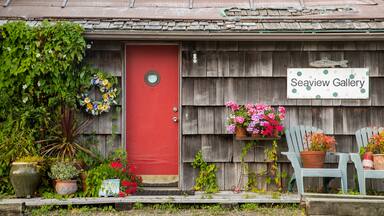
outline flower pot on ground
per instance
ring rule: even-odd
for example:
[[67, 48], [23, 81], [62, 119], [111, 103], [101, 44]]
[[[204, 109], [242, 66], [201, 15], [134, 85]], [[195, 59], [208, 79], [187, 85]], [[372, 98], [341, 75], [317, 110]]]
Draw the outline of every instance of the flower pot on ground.
[[306, 168], [323, 168], [326, 154], [327, 151], [335, 151], [335, 146], [336, 142], [333, 136], [328, 136], [320, 132], [315, 132], [317, 133], [311, 133], [306, 135], [305, 138], [305, 143], [307, 144], [308, 148], [301, 152], [300, 153], [301, 158], [303, 167]]
[[[360, 151], [365, 153], [369, 152], [372, 152], [373, 154], [373, 166], [375, 170], [384, 170], [384, 131], [383, 131], [378, 134], [374, 135], [370, 138], [367, 146], [363, 149]], [[364, 163], [364, 158], [363, 161]]]
[[10, 173], [10, 177], [11, 183], [15, 191], [17, 197], [25, 197], [29, 198], [33, 196], [41, 182], [40, 164], [44, 160], [40, 157], [26, 157], [16, 161], [12, 163]]
[[60, 161], [62, 162], [57, 162], [51, 166], [51, 168], [50, 177], [55, 180], [55, 186], [54, 184], [55, 190], [56, 192], [61, 195], [67, 195], [72, 194], [76, 192], [78, 188], [77, 186], [77, 182], [76, 178], [77, 178], [79, 174], [79, 170], [72, 164], [74, 163]]

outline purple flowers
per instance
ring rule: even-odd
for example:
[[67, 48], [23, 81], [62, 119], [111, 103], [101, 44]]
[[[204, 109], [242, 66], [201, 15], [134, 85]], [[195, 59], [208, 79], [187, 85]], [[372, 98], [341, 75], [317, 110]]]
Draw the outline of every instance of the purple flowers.
[[278, 136], [284, 129], [282, 123], [285, 118], [286, 113], [286, 109], [284, 107], [280, 106], [276, 109], [268, 105], [262, 104], [253, 104], [239, 105], [232, 101], [230, 101], [225, 104], [231, 110], [231, 114], [228, 118], [228, 122], [227, 131], [230, 133], [235, 133], [235, 127], [244, 127], [249, 134], [260, 135], [265, 137], [274, 136]]

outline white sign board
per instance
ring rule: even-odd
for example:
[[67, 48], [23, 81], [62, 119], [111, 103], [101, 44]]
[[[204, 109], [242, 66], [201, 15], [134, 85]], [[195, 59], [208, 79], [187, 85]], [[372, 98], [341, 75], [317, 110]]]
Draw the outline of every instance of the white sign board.
[[288, 68], [287, 73], [287, 97], [290, 99], [369, 99], [369, 68]]

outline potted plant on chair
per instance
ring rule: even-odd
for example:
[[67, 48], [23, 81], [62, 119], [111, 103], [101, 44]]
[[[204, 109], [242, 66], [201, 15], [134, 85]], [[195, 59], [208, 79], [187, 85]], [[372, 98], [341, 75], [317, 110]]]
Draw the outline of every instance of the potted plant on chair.
[[364, 155], [373, 153], [373, 166], [375, 170], [384, 170], [384, 131], [376, 135], [373, 135], [369, 140], [369, 142], [365, 148], [365, 153]]
[[55, 182], [54, 186], [56, 192], [61, 195], [66, 195], [75, 193], [77, 190], [77, 182], [76, 178], [78, 177], [80, 171], [71, 163], [69, 162], [60, 161], [55, 163], [51, 166], [50, 178], [51, 177]]
[[323, 168], [326, 154], [327, 151], [335, 151], [335, 147], [336, 143], [335, 138], [332, 136], [328, 136], [321, 132], [314, 132], [316, 133], [311, 133], [306, 135], [305, 138], [305, 143], [307, 144], [308, 148], [303, 151], [300, 152], [300, 154], [304, 169], [305, 168]]

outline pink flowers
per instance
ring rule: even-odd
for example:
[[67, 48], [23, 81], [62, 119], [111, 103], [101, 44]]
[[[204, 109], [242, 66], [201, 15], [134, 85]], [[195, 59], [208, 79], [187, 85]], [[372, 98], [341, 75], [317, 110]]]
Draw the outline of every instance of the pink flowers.
[[231, 101], [226, 103], [226, 106], [231, 109], [232, 112], [228, 118], [228, 124], [226, 128], [229, 133], [235, 133], [235, 127], [244, 127], [249, 134], [260, 135], [266, 137], [277, 136], [281, 135], [284, 129], [282, 123], [285, 118], [286, 113], [286, 109], [284, 107], [280, 106], [276, 109], [268, 105], [262, 104], [253, 104], [239, 105]]

